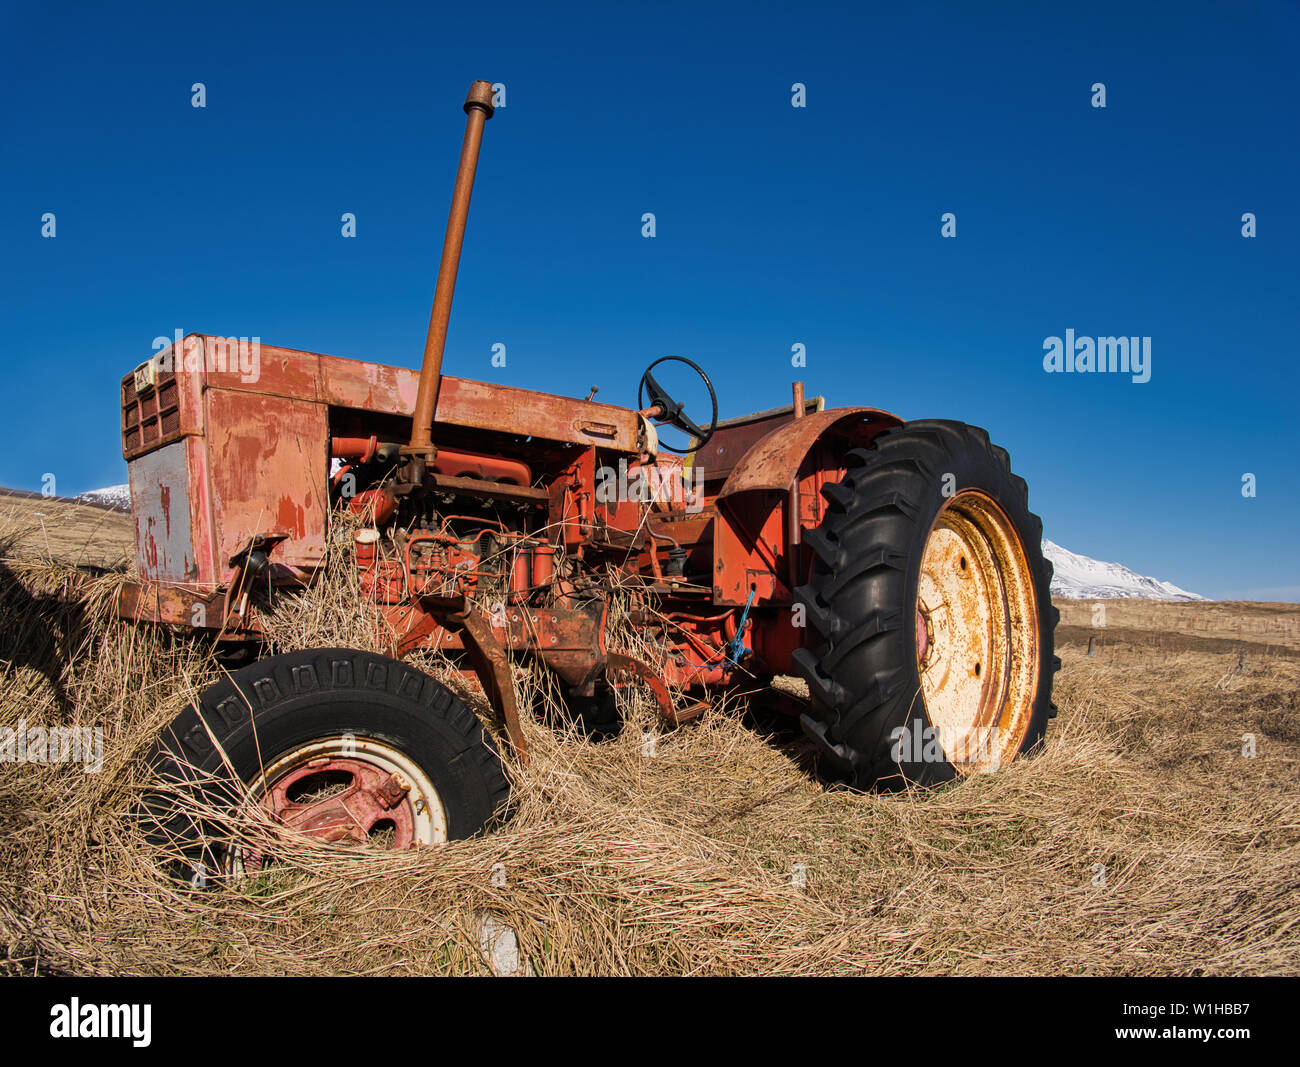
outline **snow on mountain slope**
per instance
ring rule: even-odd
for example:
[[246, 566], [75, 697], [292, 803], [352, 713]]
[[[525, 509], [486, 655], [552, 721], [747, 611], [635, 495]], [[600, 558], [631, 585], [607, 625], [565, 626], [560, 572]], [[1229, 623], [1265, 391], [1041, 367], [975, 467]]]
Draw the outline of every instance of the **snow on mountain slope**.
[[131, 503], [129, 485], [124, 484], [88, 491], [75, 498], [80, 501], [121, 510], [130, 510]]
[[1170, 583], [1139, 575], [1117, 563], [1102, 562], [1071, 552], [1044, 538], [1042, 547], [1045, 555], [1054, 565], [1054, 574], [1051, 585], [1052, 595], [1082, 599], [1135, 598], [1182, 601], [1199, 601], [1207, 598], [1182, 589]]

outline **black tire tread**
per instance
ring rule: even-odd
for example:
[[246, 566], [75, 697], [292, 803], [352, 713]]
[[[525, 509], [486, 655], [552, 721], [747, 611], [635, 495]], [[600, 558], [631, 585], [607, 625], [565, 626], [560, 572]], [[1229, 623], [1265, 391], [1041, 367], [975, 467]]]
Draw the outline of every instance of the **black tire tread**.
[[1025, 750], [1038, 743], [1055, 708], [1050, 701], [1052, 677], [1060, 662], [1053, 654], [1053, 631], [1060, 615], [1050, 602], [1051, 563], [1041, 554], [1042, 521], [1029, 511], [1026, 481], [1011, 472], [1009, 455], [980, 428], [946, 420], [922, 420], [882, 432], [867, 446], [847, 453], [845, 478], [822, 489], [828, 505], [821, 525], [803, 538], [814, 554], [811, 581], [794, 589], [795, 604], [802, 605], [808, 626], [806, 646], [794, 654], [795, 665], [809, 685], [814, 710], [803, 721], [804, 730], [818, 745], [826, 762], [860, 789], [908, 780], [935, 785], [956, 773], [945, 764], [901, 767], [891, 759], [891, 730], [914, 717], [920, 700], [910, 619], [923, 541], [942, 502], [940, 474], [960, 470], [998, 501], [1020, 534], [1035, 582], [1042, 646], [1039, 685]]
[[[395, 744], [431, 774], [447, 809], [449, 838], [469, 837], [483, 829], [507, 803], [510, 786], [499, 754], [478, 718], [454, 692], [409, 664], [369, 652], [342, 648], [325, 648], [292, 652], [259, 660], [232, 673], [206, 690], [164, 730], [150, 757], [158, 776], [174, 788], [200, 790], [219, 803], [239, 795], [231, 774], [244, 780], [285, 751], [262, 751], [259, 737], [273, 727], [275, 733], [307, 737], [319, 723], [320, 737], [347, 727], [360, 735], [373, 734]], [[152, 837], [174, 844], [203, 834], [170, 795], [164, 804], [152, 803]], [[226, 766], [223, 753], [243, 753], [233, 768]], [[255, 759], [249, 760], [250, 738], [257, 746]]]

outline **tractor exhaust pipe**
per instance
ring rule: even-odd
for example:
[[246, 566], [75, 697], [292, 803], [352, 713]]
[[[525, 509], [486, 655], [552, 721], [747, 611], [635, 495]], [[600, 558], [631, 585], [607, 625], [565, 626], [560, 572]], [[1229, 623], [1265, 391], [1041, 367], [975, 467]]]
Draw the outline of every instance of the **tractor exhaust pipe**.
[[464, 107], [468, 119], [455, 182], [424, 351], [410, 443], [403, 451], [412, 456], [419, 468], [417, 481], [422, 481], [423, 466], [432, 459], [431, 427], [435, 413], [441, 378], [441, 369], [450, 313], [484, 124], [494, 111], [492, 84], [481, 80], [472, 82]]

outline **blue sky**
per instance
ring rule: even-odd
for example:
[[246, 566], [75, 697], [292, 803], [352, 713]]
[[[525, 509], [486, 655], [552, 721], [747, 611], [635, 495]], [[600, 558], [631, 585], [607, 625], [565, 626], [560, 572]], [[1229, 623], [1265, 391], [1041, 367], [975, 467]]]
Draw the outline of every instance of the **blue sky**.
[[[5, 69], [0, 277], [6, 393], [0, 484], [35, 490], [50, 471], [61, 495], [126, 480], [117, 437], [116, 382], [177, 328], [417, 367], [420, 357], [470, 80], [504, 82], [508, 100], [487, 127], [444, 366], [447, 373], [515, 385], [632, 404], [641, 369], [662, 354], [688, 355], [712, 372], [725, 416], [787, 402], [795, 375], [832, 405], [873, 404], [909, 418], [950, 417], [985, 426], [1010, 452], [1053, 541], [1211, 596], [1300, 600], [1296, 336], [1300, 336], [1296, 4], [1098, 4], [740, 5], [99, 5], [6, 3], [0, 11], [0, 59]], [[1072, 329], [1080, 336], [1151, 336], [1152, 379], [1043, 372], [1043, 339]], [[808, 367], [790, 368], [792, 344], [806, 345]], [[41, 238], [42, 213], [56, 213], [57, 237]], [[340, 236], [342, 212], [356, 214], [357, 237]], [[956, 214], [957, 237], [940, 237], [942, 213]], [[1258, 237], [1240, 236], [1244, 212], [1257, 215]], [[207, 107], [191, 107], [192, 83], [206, 84]], [[806, 84], [806, 108], [791, 107], [792, 83]], [[656, 214], [657, 236], [641, 237], [642, 213]], [[1106, 108], [1091, 107], [1093, 82], [1106, 84]], [[507, 345], [507, 367], [490, 365], [496, 342]], [[1242, 497], [1245, 472], [1257, 476], [1257, 497]]]

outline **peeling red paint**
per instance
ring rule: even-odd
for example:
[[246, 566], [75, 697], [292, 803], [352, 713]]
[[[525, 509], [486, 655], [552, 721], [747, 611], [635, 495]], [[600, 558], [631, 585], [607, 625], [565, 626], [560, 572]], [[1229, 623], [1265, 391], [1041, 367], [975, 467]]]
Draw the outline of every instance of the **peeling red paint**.
[[313, 504], [328, 499], [328, 422], [326, 405], [304, 400], [215, 387], [206, 393], [208, 474], [216, 526], [211, 535], [223, 562], [241, 550], [254, 535], [281, 532], [289, 536], [275, 547], [275, 562], [290, 568], [313, 569], [323, 561], [327, 510]]
[[291, 498], [286, 497], [281, 499], [277, 515], [277, 521], [279, 528], [288, 531], [295, 537], [302, 537], [306, 531], [305, 515], [303, 507], [295, 503]]

